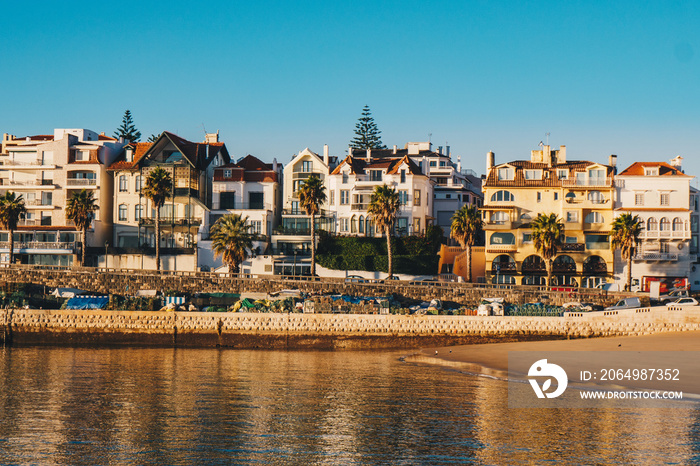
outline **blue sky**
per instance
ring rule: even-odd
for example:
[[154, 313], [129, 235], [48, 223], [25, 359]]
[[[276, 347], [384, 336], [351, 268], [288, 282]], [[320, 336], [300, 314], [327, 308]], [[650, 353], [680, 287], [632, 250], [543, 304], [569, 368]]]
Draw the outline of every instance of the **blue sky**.
[[463, 165], [483, 173], [486, 151], [495, 150], [497, 162], [526, 158], [549, 131], [552, 146], [567, 145], [568, 158], [606, 161], [609, 154], [616, 153], [622, 166], [640, 160], [666, 160], [682, 154], [686, 172], [700, 175], [699, 141], [700, 115], [700, 2], [482, 1], [374, 1], [342, 2], [146, 2], [36, 2], [30, 7], [18, 1], [3, 5], [3, 27], [0, 31], [0, 73], [3, 92], [0, 131], [20, 135], [51, 132], [54, 127], [84, 127], [112, 134], [128, 107], [144, 136], [167, 129], [191, 140], [203, 140], [203, 131], [217, 131], [236, 157], [250, 153], [268, 161], [285, 161], [306, 146], [318, 152], [326, 142], [334, 155], [343, 155], [363, 106], [369, 104], [387, 145], [432, 139], [434, 145], [451, 145], [453, 155], [462, 155]]

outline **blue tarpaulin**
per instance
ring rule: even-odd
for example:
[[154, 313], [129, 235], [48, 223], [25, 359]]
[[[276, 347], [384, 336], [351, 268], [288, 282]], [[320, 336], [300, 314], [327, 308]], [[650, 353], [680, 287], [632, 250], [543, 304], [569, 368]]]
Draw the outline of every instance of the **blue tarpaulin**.
[[105, 296], [78, 296], [70, 299], [66, 302], [66, 309], [103, 309], [109, 302], [109, 297]]

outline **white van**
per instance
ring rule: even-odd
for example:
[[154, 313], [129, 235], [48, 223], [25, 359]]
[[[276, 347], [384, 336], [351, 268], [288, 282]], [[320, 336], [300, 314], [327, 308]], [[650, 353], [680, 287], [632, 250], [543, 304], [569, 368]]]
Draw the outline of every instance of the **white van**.
[[607, 307], [603, 310], [607, 311], [638, 308], [642, 307], [640, 299], [637, 297], [632, 297], [630, 298], [626, 298], [622, 299], [612, 306]]

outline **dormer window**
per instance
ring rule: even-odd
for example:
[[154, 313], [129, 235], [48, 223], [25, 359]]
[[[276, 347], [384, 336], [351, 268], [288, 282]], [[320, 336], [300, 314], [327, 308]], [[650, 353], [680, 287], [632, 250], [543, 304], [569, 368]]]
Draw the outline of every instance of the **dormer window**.
[[126, 161], [129, 162], [133, 162], [133, 149], [131, 148], [127, 148], [126, 151]]
[[224, 171], [224, 178], [231, 178], [232, 174], [232, 170], [228, 169], [227, 169], [225, 170]]
[[542, 176], [542, 171], [540, 170], [526, 170], [524, 171], [525, 175], [525, 179], [528, 180], [541, 180]]
[[659, 168], [657, 167], [645, 167], [645, 176], [658, 176], [659, 174]]
[[380, 170], [370, 170], [370, 181], [382, 181], [382, 171]]
[[514, 173], [513, 168], [509, 167], [504, 167], [506, 168], [499, 168], [498, 171], [498, 179], [501, 180], [513, 180], [514, 178]]
[[568, 179], [568, 170], [564, 169], [558, 169], [557, 172], [557, 176], [559, 180], [563, 180]]

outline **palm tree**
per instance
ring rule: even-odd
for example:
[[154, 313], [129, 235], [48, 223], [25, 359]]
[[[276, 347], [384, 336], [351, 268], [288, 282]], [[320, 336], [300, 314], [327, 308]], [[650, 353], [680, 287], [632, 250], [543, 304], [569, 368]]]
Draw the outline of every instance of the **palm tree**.
[[87, 241], [86, 237], [88, 228], [94, 217], [94, 212], [98, 210], [99, 208], [94, 197], [94, 191], [85, 189], [80, 190], [82, 191], [73, 192], [67, 201], [66, 208], [66, 217], [74, 222], [76, 226], [82, 233], [82, 243], [81, 260], [80, 265], [84, 267], [86, 253]]
[[143, 189], [143, 193], [152, 203], [155, 210], [155, 234], [156, 238], [155, 242], [156, 252], [156, 269], [159, 273], [161, 267], [160, 260], [160, 208], [164, 205], [165, 201], [171, 194], [173, 187], [172, 177], [169, 172], [161, 167], [156, 167], [147, 175], [145, 186]]
[[532, 238], [535, 248], [545, 261], [547, 276], [547, 286], [551, 285], [553, 259], [556, 255], [561, 242], [561, 237], [564, 231], [564, 225], [555, 213], [550, 214], [539, 214], [537, 218], [532, 222]]
[[215, 258], [222, 256], [222, 261], [229, 266], [229, 272], [238, 273], [240, 263], [244, 261], [248, 256], [248, 251], [252, 249], [252, 236], [249, 230], [251, 226], [248, 223], [248, 217], [243, 218], [238, 214], [227, 214], [217, 220], [210, 230], [212, 245], [215, 254]]
[[632, 258], [635, 254], [642, 229], [642, 221], [637, 215], [633, 215], [629, 213], [622, 213], [612, 222], [611, 237], [611, 242], [613, 250], [620, 249], [621, 253], [621, 257], [627, 261], [626, 281], [625, 290], [628, 291], [631, 289], [631, 272]]
[[298, 193], [301, 206], [310, 217], [311, 251], [311, 275], [315, 277], [316, 254], [315, 231], [315, 215], [320, 212], [320, 207], [326, 200], [325, 188], [317, 175], [311, 175], [303, 184]]
[[0, 196], [0, 225], [5, 229], [9, 231], [9, 264], [13, 264], [14, 232], [21, 217], [27, 212], [22, 195], [17, 195], [13, 192], [7, 192]]
[[460, 210], [456, 211], [452, 218], [451, 229], [451, 234], [460, 244], [463, 249], [466, 249], [467, 261], [467, 281], [471, 282], [472, 277], [471, 270], [472, 266], [471, 255], [471, 249], [483, 228], [483, 220], [476, 206], [474, 205], [464, 205]]
[[400, 200], [398, 192], [394, 188], [390, 188], [385, 184], [382, 186], [376, 186], [371, 196], [367, 211], [374, 221], [377, 228], [386, 234], [387, 241], [388, 261], [388, 278], [393, 277], [392, 251], [391, 241], [393, 229], [397, 214], [400, 208]]

